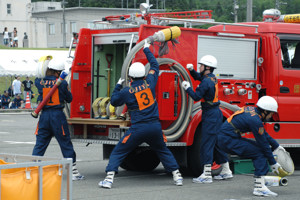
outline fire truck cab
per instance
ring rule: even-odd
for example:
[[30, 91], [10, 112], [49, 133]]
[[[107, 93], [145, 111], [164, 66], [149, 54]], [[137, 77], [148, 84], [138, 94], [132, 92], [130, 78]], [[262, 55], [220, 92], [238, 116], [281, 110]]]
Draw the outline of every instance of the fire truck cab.
[[[256, 22], [235, 24], [214, 22], [211, 18], [211, 11], [198, 11], [171, 13], [159, 13], [151, 14], [145, 8], [140, 15], [109, 16], [100, 21], [95, 21], [95, 28], [83, 28], [74, 38], [73, 42], [76, 46], [71, 72], [70, 82], [73, 101], [67, 108], [68, 117], [73, 140], [88, 143], [98, 143], [103, 144], [103, 159], [108, 159], [111, 152], [114, 147], [130, 125], [130, 115], [125, 120], [117, 119], [95, 119], [92, 107], [95, 100], [100, 97], [110, 97], [111, 93], [120, 76], [128, 80], [127, 72], [131, 62], [141, 62], [147, 66], [147, 60], [142, 51], [142, 41], [157, 32], [174, 24], [181, 24], [180, 30], [181, 34], [177, 44], [167, 43], [169, 50], [167, 54], [159, 56], [161, 43], [155, 42], [150, 49], [158, 60], [160, 67], [160, 74], [156, 90], [156, 97], [159, 107], [160, 120], [165, 134], [168, 140], [167, 145], [174, 155], [183, 171], [196, 175], [200, 175], [202, 167], [200, 161], [201, 119], [202, 114], [200, 102], [195, 102], [187, 96], [181, 85], [182, 80], [190, 81], [194, 89], [200, 83], [192, 80], [186, 66], [190, 63], [194, 64], [195, 70], [199, 70], [198, 62], [202, 56], [209, 54], [213, 55], [217, 58], [219, 67], [214, 73], [218, 77], [219, 97], [224, 120], [237, 110], [244, 106], [255, 105], [260, 96], [267, 95], [272, 96], [278, 101], [279, 109], [276, 119], [265, 124], [266, 131], [284, 147], [300, 147], [300, 135], [297, 131], [300, 127], [300, 72], [300, 27], [298, 15], [279, 16], [276, 10], [266, 11], [264, 22]], [[154, 169], [160, 162], [156, 155], [147, 144], [142, 144], [127, 156], [121, 166], [123, 169], [144, 171]], [[207, 29], [203, 29], [194, 27], [205, 23], [209, 23], [215, 25]], [[117, 116], [122, 112], [123, 107], [116, 108]], [[221, 169], [216, 164], [213, 169], [216, 173]], [[109, 116], [109, 102], [105, 108]], [[251, 133], [244, 136], [251, 137]], [[285, 23], [289, 21], [298, 23]]]

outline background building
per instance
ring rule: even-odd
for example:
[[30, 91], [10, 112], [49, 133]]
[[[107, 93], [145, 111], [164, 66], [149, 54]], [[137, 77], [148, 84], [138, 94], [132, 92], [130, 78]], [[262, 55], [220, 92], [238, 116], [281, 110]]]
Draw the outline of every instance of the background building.
[[[2, 32], [6, 26], [12, 38], [13, 27], [17, 27], [18, 33], [19, 47], [42, 48], [59, 48], [64, 46], [63, 25], [65, 21], [65, 33], [66, 47], [68, 47], [72, 36], [72, 32], [79, 32], [80, 28], [88, 27], [89, 22], [96, 20], [101, 20], [103, 17], [111, 15], [118, 15], [135, 13], [139, 13], [139, 9], [115, 8], [106, 8], [84, 7], [62, 8], [61, 2], [39, 2], [31, 3], [31, 0], [1, 0], [0, 3], [0, 43], [3, 44], [3, 37]], [[28, 36], [28, 40], [25, 40], [23, 45], [24, 32]], [[157, 10], [153, 9], [154, 13]]]

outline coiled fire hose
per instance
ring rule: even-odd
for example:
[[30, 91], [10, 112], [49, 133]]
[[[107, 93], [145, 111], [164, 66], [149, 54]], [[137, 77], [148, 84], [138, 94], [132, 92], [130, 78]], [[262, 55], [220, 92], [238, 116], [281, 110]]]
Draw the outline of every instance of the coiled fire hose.
[[[181, 92], [181, 108], [179, 116], [176, 121], [173, 122], [168, 128], [163, 131], [167, 138], [168, 142], [174, 141], [181, 137], [181, 136], [185, 131], [189, 123], [189, 117], [192, 111], [193, 101], [191, 97], [187, 96], [184, 90], [179, 83]], [[144, 45], [145, 39], [134, 46], [125, 59], [122, 68], [121, 77], [125, 80], [125, 84], [128, 85], [128, 70], [132, 60], [137, 52], [142, 49]], [[190, 77], [184, 67], [174, 60], [167, 58], [158, 58], [157, 60], [159, 65], [170, 64], [172, 65], [171, 69], [177, 71], [181, 75], [180, 79], [182, 82], [182, 79], [189, 81], [191, 83]], [[152, 37], [155, 41], [164, 42], [161, 40], [170, 40], [173, 36], [167, 30], [171, 30], [173, 27], [170, 29], [165, 29], [162, 31], [156, 32]], [[176, 31], [177, 37], [180, 35], [180, 31], [178, 35], [178, 27], [175, 27], [177, 32]], [[145, 67], [149, 70], [149, 62]]]

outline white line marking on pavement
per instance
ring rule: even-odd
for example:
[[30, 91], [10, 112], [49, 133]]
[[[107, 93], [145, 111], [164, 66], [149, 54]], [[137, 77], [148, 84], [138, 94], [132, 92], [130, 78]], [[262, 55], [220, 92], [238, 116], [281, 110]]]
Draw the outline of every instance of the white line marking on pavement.
[[15, 120], [1, 120], [1, 123], [5, 123], [10, 122], [8, 123], [15, 122]]
[[0, 132], [0, 134], [11, 134], [8, 132]]
[[3, 141], [3, 142], [11, 144], [35, 144], [35, 142], [25, 142], [11, 141]]

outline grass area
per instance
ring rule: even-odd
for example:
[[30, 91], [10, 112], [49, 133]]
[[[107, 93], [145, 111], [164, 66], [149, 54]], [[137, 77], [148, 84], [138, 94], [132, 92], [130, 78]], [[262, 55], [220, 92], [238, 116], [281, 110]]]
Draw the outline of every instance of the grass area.
[[[7, 76], [3, 77], [0, 77], [0, 94], [2, 95], [5, 89], [6, 91], [10, 85], [11, 86], [12, 83], [15, 78], [12, 76]], [[30, 101], [35, 102], [36, 102], [36, 101], [38, 94], [37, 88], [33, 85], [32, 88], [32, 92], [33, 90], [34, 98]], [[29, 79], [34, 83], [35, 77], [30, 77]], [[21, 77], [20, 80], [21, 82], [27, 79], [25, 78], [27, 77]], [[22, 98], [23, 100], [23, 95], [21, 96]], [[22, 91], [23, 93], [23, 90]]]

